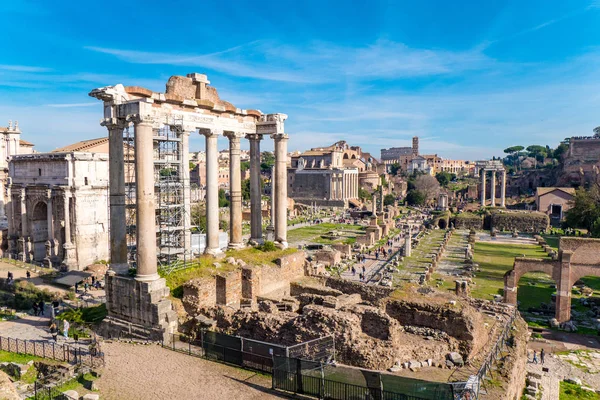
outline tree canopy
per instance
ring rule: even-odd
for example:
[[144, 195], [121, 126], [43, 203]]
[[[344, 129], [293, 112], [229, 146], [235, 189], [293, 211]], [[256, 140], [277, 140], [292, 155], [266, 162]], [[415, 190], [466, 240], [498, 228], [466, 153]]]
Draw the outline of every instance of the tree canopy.
[[425, 202], [432, 200], [438, 193], [440, 188], [439, 182], [435, 177], [428, 175], [419, 175], [415, 180], [415, 189], [421, 193], [422, 193], [425, 198]]
[[396, 197], [392, 194], [388, 194], [384, 196], [384, 205], [393, 205], [396, 199]]
[[415, 205], [419, 206], [425, 204], [426, 199], [424, 194], [418, 190], [413, 189], [413, 190], [408, 191], [407, 195], [406, 196], [406, 203], [409, 205]]
[[435, 177], [439, 183], [442, 187], [446, 187], [452, 180], [456, 179], [456, 174], [451, 173], [445, 171], [437, 173]]

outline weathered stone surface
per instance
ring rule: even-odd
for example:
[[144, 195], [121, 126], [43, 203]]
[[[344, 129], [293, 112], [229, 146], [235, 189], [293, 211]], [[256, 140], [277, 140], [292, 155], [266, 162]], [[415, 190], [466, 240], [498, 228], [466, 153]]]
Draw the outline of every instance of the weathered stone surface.
[[464, 363], [463, 357], [458, 353], [456, 352], [452, 352], [447, 355], [448, 360], [452, 362], [453, 364], [458, 366], [462, 366]]
[[18, 393], [12, 382], [7, 374], [1, 371], [0, 372], [0, 399], [13, 400], [20, 400], [21, 398]]
[[576, 377], [568, 377], [570, 378], [566, 378], [565, 381], [571, 383], [581, 386], [582, 384], [582, 382], [580, 378]]

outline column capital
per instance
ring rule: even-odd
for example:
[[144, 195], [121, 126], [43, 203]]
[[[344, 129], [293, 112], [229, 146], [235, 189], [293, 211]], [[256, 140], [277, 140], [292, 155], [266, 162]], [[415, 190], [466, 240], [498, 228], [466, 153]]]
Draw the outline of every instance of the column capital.
[[246, 134], [246, 138], [251, 141], [259, 141], [263, 139], [263, 134], [255, 133], [248, 133], [250, 134]]
[[146, 124], [150, 124], [150, 125], [155, 123], [155, 119], [154, 116], [150, 115], [132, 114], [128, 114], [125, 121], [130, 122], [136, 124], [134, 125]]
[[271, 134], [271, 138], [275, 140], [287, 140], [289, 139], [289, 135], [284, 133], [273, 133], [275, 134]]
[[109, 129], [119, 129], [123, 130], [124, 129], [128, 126], [128, 122], [125, 119], [121, 118], [105, 118], [101, 120], [100, 125], [108, 128]]
[[46, 194], [48, 199], [51, 199], [52, 197], [52, 190], [50, 187], [48, 190], [47, 188]]
[[223, 133], [223, 131], [221, 130], [206, 128], [199, 128], [198, 130], [199, 134], [204, 136], [208, 138], [209, 137], [217, 137]]
[[223, 131], [223, 136], [224, 136], [231, 140], [238, 140], [238, 141], [245, 136], [243, 133], [231, 131]]

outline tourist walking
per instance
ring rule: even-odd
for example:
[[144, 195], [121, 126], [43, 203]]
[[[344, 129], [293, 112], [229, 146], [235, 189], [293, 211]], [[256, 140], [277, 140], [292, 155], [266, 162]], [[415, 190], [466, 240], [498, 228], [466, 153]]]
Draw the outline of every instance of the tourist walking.
[[541, 364], [544, 364], [545, 354], [545, 352], [543, 348], [542, 347], [540, 354], [540, 358]]
[[352, 271], [352, 275], [355, 276], [356, 274], [356, 270], [354, 266], [352, 266], [351, 271]]
[[34, 316], [38, 316], [38, 303], [36, 302], [34, 302], [32, 307], [33, 309], [33, 314]]
[[536, 364], [538, 364], [537, 353], [536, 349], [535, 351], [534, 349], [533, 358], [532, 362]]
[[39, 305], [39, 313], [43, 316], [44, 316], [45, 308], [45, 304], [43, 300], [40, 300]]
[[29, 270], [26, 272], [26, 278], [29, 280], [31, 278], [31, 274]]
[[66, 320], [64, 320], [63, 325], [63, 335], [66, 341], [68, 338], [68, 334], [70, 326], [69, 322]]
[[57, 326], [55, 322], [52, 322], [51, 326], [50, 327], [50, 332], [52, 337], [55, 342], [57, 342], [58, 330]]

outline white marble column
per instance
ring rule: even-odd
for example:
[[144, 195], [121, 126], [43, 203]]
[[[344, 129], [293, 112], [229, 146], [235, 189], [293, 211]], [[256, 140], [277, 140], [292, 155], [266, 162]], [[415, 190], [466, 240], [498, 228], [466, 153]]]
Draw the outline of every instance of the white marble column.
[[184, 248], [186, 252], [186, 256], [191, 256], [192, 247], [191, 242], [191, 200], [190, 177], [190, 171], [189, 166], [190, 162], [189, 157], [189, 142], [190, 132], [184, 131], [181, 134], [181, 163], [183, 190], [183, 195], [184, 213], [183, 217], [184, 237]]
[[261, 165], [260, 142], [264, 136], [261, 134], [248, 134], [246, 136], [250, 143], [250, 180], [251, 214], [251, 242], [259, 244], [263, 242], [262, 227], [262, 192], [261, 188], [262, 184], [260, 163]]
[[65, 237], [65, 241], [63, 245], [63, 264], [66, 265], [69, 270], [73, 269], [76, 265], [76, 258], [74, 253], [75, 247], [71, 241], [71, 225], [70, 204], [71, 194], [65, 190], [62, 195], [63, 195], [64, 219]]
[[223, 253], [219, 246], [219, 203], [218, 194], [219, 190], [218, 177], [218, 150], [217, 145], [219, 132], [215, 130], [201, 129], [199, 132], [205, 136], [206, 164], [206, 221], [207, 226], [206, 233], [206, 243], [205, 254], [216, 256]]
[[494, 170], [492, 170], [491, 179], [491, 188], [490, 192], [491, 202], [491, 207], [495, 207], [496, 203], [496, 171]]
[[275, 241], [283, 248], [287, 248], [288, 245], [287, 240], [287, 147], [288, 135], [282, 133], [278, 133], [271, 136], [274, 140], [275, 156], [275, 216]]
[[28, 223], [26, 201], [26, 193], [25, 188], [21, 189], [20, 197], [21, 209], [21, 236], [25, 238], [27, 238], [29, 234], [28, 229]]
[[229, 140], [229, 148], [230, 158], [229, 162], [230, 172], [230, 214], [229, 248], [239, 248], [243, 247], [242, 236], [242, 204], [241, 181], [240, 140], [243, 134], [228, 131], [224, 134]]
[[480, 193], [481, 201], [481, 207], [485, 207], [486, 203], [486, 171], [483, 169], [480, 170], [481, 182], [481, 189]]
[[52, 191], [50, 188], [47, 192], [47, 221], [48, 227], [47, 236], [47, 240], [52, 241], [54, 240], [54, 233], [53, 204]]
[[159, 279], [157, 268], [157, 254], [155, 188], [153, 142], [153, 119], [146, 117], [134, 117], [135, 139], [134, 138], [135, 149], [136, 200], [136, 223], [137, 271], [135, 279], [139, 281], [153, 281]]
[[505, 203], [506, 183], [506, 170], [502, 170], [501, 173], [501, 184], [500, 189], [501, 191], [500, 196], [501, 196], [500, 203], [501, 201], [500, 207], [505, 207]]
[[109, 132], [109, 206], [110, 219], [109, 223], [110, 247], [110, 269], [116, 273], [124, 276], [128, 273], [127, 250], [126, 227], [125, 181], [124, 164], [124, 152], [123, 131], [128, 123], [123, 120], [119, 120], [115, 118], [106, 118], [101, 123], [102, 126], [106, 126]]

